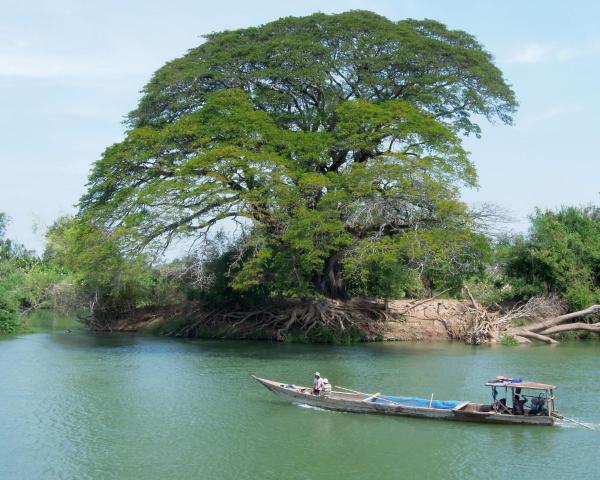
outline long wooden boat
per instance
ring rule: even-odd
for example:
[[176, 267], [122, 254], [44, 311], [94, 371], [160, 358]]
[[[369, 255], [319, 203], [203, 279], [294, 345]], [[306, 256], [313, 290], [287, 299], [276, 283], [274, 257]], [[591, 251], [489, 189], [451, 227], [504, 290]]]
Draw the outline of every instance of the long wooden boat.
[[[312, 388], [263, 379], [252, 375], [254, 379], [279, 397], [297, 404], [303, 404], [330, 410], [363, 413], [370, 413], [461, 421], [504, 424], [555, 425], [554, 386], [530, 382], [496, 380], [485, 384], [492, 387], [493, 404], [474, 403], [467, 401], [444, 401], [424, 399], [412, 397], [383, 396], [379, 393], [369, 394], [350, 390], [345, 392], [333, 390], [327, 394], [314, 394]], [[536, 395], [530, 396], [532, 403], [531, 408], [525, 407], [517, 414], [511, 405], [516, 388], [520, 394], [521, 389], [535, 391]], [[542, 405], [548, 405], [534, 414], [536, 399], [543, 399]], [[498, 389], [504, 389], [506, 397], [496, 401]], [[509, 398], [508, 405], [505, 398]]]

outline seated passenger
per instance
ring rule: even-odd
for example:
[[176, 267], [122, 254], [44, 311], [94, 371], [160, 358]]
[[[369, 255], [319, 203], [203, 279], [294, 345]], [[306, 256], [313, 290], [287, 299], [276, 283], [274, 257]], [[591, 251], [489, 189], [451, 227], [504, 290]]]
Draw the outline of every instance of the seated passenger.
[[525, 397], [521, 395], [521, 388], [517, 388], [514, 395], [513, 400], [513, 414], [516, 415], [524, 415], [524, 406], [527, 401]]
[[494, 403], [494, 410], [500, 413], [511, 413], [509, 408], [506, 405], [506, 398], [502, 398]]
[[541, 397], [543, 396], [539, 396], [534, 398], [533, 397], [531, 404], [531, 408], [529, 412], [529, 415], [534, 415], [543, 414], [543, 407], [545, 403], [545, 398]]

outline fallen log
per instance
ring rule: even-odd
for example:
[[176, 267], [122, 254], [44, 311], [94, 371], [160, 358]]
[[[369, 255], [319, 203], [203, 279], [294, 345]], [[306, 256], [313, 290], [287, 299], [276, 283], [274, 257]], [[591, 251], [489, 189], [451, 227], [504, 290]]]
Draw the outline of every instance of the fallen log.
[[548, 336], [526, 330], [520, 330], [511, 335], [531, 339], [539, 340], [546, 343], [551, 344], [558, 344], [559, 342], [553, 339]]
[[600, 322], [594, 323], [579, 322], [567, 323], [573, 320], [592, 315], [596, 315], [600, 314], [600, 305], [593, 305], [585, 309], [550, 318], [521, 327], [515, 327], [507, 329], [506, 334], [514, 337], [523, 344], [523, 339], [532, 339], [541, 341], [550, 344], [558, 344], [559, 342], [551, 337], [551, 335], [573, 331], [581, 331], [600, 332]]
[[533, 331], [542, 331], [550, 327], [564, 323], [574, 319], [580, 318], [588, 315], [592, 315], [600, 313], [600, 305], [592, 305], [586, 309], [562, 315], [545, 320], [541, 322], [535, 323], [528, 326], [528, 330]]
[[600, 322], [592, 324], [581, 322], [569, 323], [571, 324], [558, 325], [547, 329], [540, 333], [544, 335], [549, 335], [553, 334], [566, 332], [571, 331], [583, 331], [600, 332]]
[[517, 342], [521, 343], [522, 344], [530, 344], [531, 342], [531, 340], [522, 336], [515, 334], [513, 336]]

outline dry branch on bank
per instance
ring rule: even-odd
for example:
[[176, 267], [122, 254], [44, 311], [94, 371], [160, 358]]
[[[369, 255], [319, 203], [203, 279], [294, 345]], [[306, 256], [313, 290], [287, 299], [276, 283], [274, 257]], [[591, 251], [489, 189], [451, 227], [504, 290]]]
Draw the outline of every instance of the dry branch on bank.
[[[551, 335], [560, 334], [568, 332], [583, 331], [600, 332], [600, 321], [595, 323], [579, 322], [573, 322], [571, 321], [587, 317], [597, 317], [600, 313], [600, 305], [593, 305], [585, 309], [578, 311], [543, 319], [536, 318], [533, 322], [521, 327], [510, 327], [506, 329], [506, 335], [514, 336], [517, 340], [522, 341], [521, 339], [535, 339], [550, 344], [560, 343], [551, 337]], [[528, 317], [521, 315], [521, 319]]]
[[[509, 336], [521, 343], [529, 343], [533, 340], [554, 344], [560, 343], [553, 336], [557, 334], [574, 331], [600, 332], [600, 323], [574, 322], [572, 321], [600, 314], [600, 305], [595, 305], [577, 312], [565, 313], [567, 306], [563, 299], [555, 295], [533, 297], [526, 303], [516, 305], [507, 311], [498, 306], [497, 310], [486, 309], [473, 296], [466, 287], [463, 295], [469, 300], [461, 302], [436, 301], [437, 307], [432, 314], [431, 309], [423, 308], [424, 304], [437, 297], [411, 304], [401, 312], [419, 316], [424, 320], [438, 321], [443, 325], [450, 339], [460, 340], [470, 344], [477, 344], [500, 341], [503, 336]], [[526, 323], [522, 326], [513, 326], [515, 320]], [[422, 310], [417, 313], [415, 309], [418, 305]]]
[[[405, 316], [407, 323], [407, 327], [402, 328], [402, 334], [409, 339], [427, 338], [432, 340], [444, 338], [463, 341], [470, 344], [477, 344], [495, 341], [498, 337], [498, 329], [495, 323], [495, 314], [487, 310], [472, 297], [469, 302], [451, 299], [441, 299], [439, 294], [427, 299], [408, 302], [404, 301], [397, 301], [391, 302], [394, 310]], [[435, 327], [435, 325], [442, 325], [442, 331]], [[411, 328], [416, 331], [412, 332]]]

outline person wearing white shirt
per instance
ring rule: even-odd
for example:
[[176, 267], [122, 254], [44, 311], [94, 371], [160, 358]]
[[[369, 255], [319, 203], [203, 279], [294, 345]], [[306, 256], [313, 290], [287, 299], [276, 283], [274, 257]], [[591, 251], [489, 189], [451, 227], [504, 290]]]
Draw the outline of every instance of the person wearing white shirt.
[[315, 372], [314, 378], [313, 393], [317, 395], [321, 395], [323, 393], [324, 389], [324, 383], [319, 372]]

